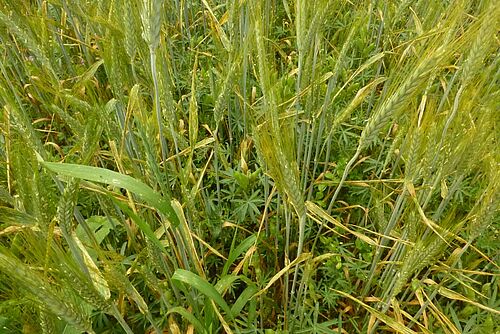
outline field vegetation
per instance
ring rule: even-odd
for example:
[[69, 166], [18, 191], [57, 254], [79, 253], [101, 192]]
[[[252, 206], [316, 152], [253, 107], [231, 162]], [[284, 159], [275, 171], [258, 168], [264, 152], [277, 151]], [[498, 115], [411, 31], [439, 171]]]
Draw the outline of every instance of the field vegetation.
[[500, 170], [500, 4], [494, 0], [377, 1], [319, 0], [0, 0], [0, 333], [371, 333], [500, 334]]

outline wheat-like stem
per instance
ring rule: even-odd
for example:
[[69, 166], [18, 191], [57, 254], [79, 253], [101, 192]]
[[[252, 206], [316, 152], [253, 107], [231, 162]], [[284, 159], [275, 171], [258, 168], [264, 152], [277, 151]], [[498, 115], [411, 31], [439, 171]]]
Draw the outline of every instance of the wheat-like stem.
[[40, 306], [39, 309], [40, 325], [43, 334], [51, 334], [55, 332], [55, 328], [54, 324], [53, 317], [50, 313], [45, 310], [44, 307]]
[[67, 184], [62, 195], [57, 208], [57, 217], [62, 234], [68, 245], [70, 247], [71, 253], [79, 265], [81, 270], [88, 275], [90, 274], [82, 256], [81, 252], [73, 238], [72, 231], [72, 225], [74, 210], [76, 204], [78, 187], [78, 181], [72, 179]]
[[[148, 307], [148, 305], [132, 283], [130, 281], [126, 275], [121, 268], [109, 265], [105, 267], [105, 275], [108, 282], [113, 285], [135, 302], [141, 313], [143, 313], [148, 320], [153, 326], [158, 334], [162, 332], [160, 330], [157, 326]], [[120, 322], [120, 318], [116, 317], [120, 314], [116, 312], [115, 307], [112, 307], [111, 312]]]
[[[288, 198], [299, 219], [299, 230], [297, 254], [297, 259], [301, 254], [303, 249], [306, 219], [306, 210], [303, 195], [300, 189], [300, 182], [298, 176], [298, 169], [291, 152], [294, 152], [293, 146], [285, 149], [285, 145], [294, 145], [293, 133], [283, 131], [283, 127], [278, 117], [276, 96], [275, 89], [271, 84], [271, 78], [274, 73], [270, 69], [267, 62], [266, 49], [264, 41], [262, 22], [260, 17], [254, 17], [256, 49], [257, 47], [257, 58], [259, 78], [263, 93], [266, 115], [269, 119], [257, 127], [255, 132], [257, 145], [259, 154], [266, 165], [270, 174], [275, 181], [277, 189]], [[297, 266], [292, 285], [291, 294], [294, 295], [298, 274], [298, 264]], [[254, 13], [261, 13], [261, 8], [259, 3], [254, 9]]]
[[472, 78], [482, 72], [479, 70], [483, 65], [482, 63], [485, 56], [489, 54], [489, 50], [496, 34], [500, 15], [500, 7], [495, 1], [491, 1], [489, 8], [486, 9], [480, 25], [479, 31], [471, 47], [470, 52], [462, 68], [462, 75], [461, 79], [464, 84], [471, 82], [473, 82]]
[[[475, 239], [480, 236], [489, 225], [494, 221], [495, 217], [499, 210], [500, 204], [499, 188], [500, 184], [497, 182], [498, 174], [494, 174], [491, 181], [492, 181], [476, 203], [476, 207], [474, 207], [466, 219], [471, 221], [470, 228], [471, 234], [467, 242], [453, 258], [447, 271], [443, 276], [448, 278], [448, 275], [457, 264], [461, 257], [472, 244]], [[443, 279], [437, 286], [424, 304], [420, 308], [415, 314], [414, 319], [418, 319], [422, 314], [432, 299], [434, 299], [438, 292], [440, 287], [446, 283], [446, 279]], [[413, 321], [408, 325], [408, 327], [412, 325]]]
[[92, 326], [87, 318], [83, 314], [71, 299], [64, 299], [65, 295], [58, 291], [33, 271], [29, 269], [22, 263], [18, 260], [11, 257], [0, 252], [0, 269], [9, 276], [30, 294], [37, 298], [34, 299], [38, 304], [78, 328], [89, 333], [94, 333]]
[[76, 291], [81, 298], [91, 305], [95, 306], [95, 307], [104, 312], [109, 313], [111, 305], [110, 301], [104, 298], [104, 296], [97, 291], [93, 283], [82, 273], [77, 273], [78, 269], [61, 268], [62, 273], [66, 282], [70, 285], [72, 289]]
[[133, 76], [135, 81], [137, 81], [137, 75], [136, 75], [134, 62], [137, 52], [138, 47], [137, 42], [137, 34], [136, 19], [135, 14], [136, 10], [135, 1], [130, 1], [128, 2], [121, 2], [121, 10], [124, 14], [124, 32], [125, 46], [125, 50], [130, 59], [130, 62]]
[[156, 63], [156, 51], [160, 42], [161, 18], [161, 9], [163, 0], [143, 0], [143, 5], [141, 15], [143, 30], [142, 36], [148, 45], [149, 47], [151, 72], [154, 88], [154, 104], [158, 129], [160, 148], [163, 164], [165, 163], [167, 153], [166, 150], [166, 143], [163, 134], [163, 126], [161, 113], [160, 96]]
[[429, 58], [422, 63], [417, 68], [404, 82], [400, 87], [398, 87], [394, 94], [385, 101], [382, 104], [369, 120], [362, 132], [358, 145], [362, 150], [371, 145], [376, 138], [383, 127], [387, 125], [391, 117], [404, 106], [419, 88], [426, 73], [434, 67], [437, 61], [437, 56]]
[[345, 168], [341, 179], [334, 194], [331, 199], [328, 208], [328, 212], [331, 212], [337, 197], [340, 192], [349, 173], [352, 167], [357, 160], [363, 149], [367, 148], [377, 137], [382, 128], [387, 125], [393, 114], [401, 109], [415, 93], [420, 86], [424, 77], [435, 65], [438, 59], [439, 53], [434, 56], [430, 57], [422, 62], [404, 82], [401, 86], [397, 88], [394, 94], [381, 104], [381, 106], [377, 109], [364, 128], [361, 135], [356, 152], [347, 164]]

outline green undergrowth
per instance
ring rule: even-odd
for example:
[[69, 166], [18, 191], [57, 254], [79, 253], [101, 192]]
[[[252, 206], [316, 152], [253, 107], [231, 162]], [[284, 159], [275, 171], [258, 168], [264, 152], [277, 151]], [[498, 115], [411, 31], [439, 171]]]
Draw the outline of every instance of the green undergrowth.
[[0, 1], [0, 333], [443, 333], [500, 333], [499, 264], [500, 122], [500, 7], [495, 0], [407, 1], [275, 0], [220, 1], [148, 0], [112, 1], [60, 0]]

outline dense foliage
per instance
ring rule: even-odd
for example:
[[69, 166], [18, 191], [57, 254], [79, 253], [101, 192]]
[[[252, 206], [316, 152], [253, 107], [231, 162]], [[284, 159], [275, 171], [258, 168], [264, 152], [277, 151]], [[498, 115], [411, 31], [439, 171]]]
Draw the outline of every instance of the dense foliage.
[[500, 138], [500, 5], [494, 0], [345, 1], [341, 0], [128, 0], [0, 0], [0, 333], [500, 333], [499, 266]]

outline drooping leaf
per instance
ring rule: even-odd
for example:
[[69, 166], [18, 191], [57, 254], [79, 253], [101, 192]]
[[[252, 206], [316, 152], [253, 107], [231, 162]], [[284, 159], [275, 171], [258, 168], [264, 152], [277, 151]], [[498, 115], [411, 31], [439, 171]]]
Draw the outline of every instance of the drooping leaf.
[[58, 163], [39, 161], [46, 168], [61, 175], [82, 179], [90, 181], [103, 183], [126, 189], [136, 195], [145, 202], [155, 208], [161, 213], [167, 216], [174, 226], [179, 225], [179, 220], [170, 203], [170, 198], [166, 195], [162, 196], [142, 182], [130, 176], [106, 169], [97, 167], [74, 164]]

